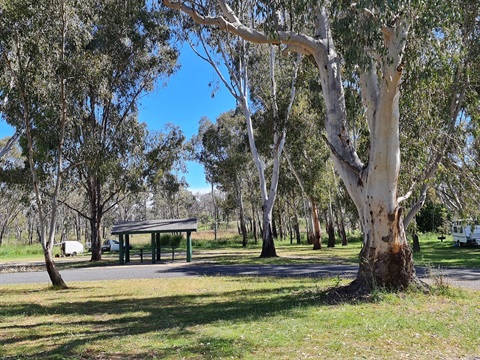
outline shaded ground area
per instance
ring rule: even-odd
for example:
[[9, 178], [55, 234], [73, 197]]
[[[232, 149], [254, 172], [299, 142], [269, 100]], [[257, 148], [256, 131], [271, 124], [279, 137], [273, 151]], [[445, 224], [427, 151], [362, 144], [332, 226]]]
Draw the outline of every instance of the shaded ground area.
[[[294, 264], [282, 265], [218, 265], [179, 262], [171, 263], [132, 265], [65, 269], [60, 272], [66, 282], [130, 279], [192, 277], [205, 276], [260, 276], [283, 277], [311, 277], [353, 279], [357, 275], [358, 266], [350, 265], [331, 265], [309, 264], [298, 265]], [[480, 269], [446, 268], [440, 269], [420, 267], [415, 267], [418, 277], [429, 283], [440, 282], [456, 286], [480, 290]], [[0, 274], [0, 285], [26, 283], [50, 283], [46, 271], [31, 271], [29, 272], [16, 272]]]

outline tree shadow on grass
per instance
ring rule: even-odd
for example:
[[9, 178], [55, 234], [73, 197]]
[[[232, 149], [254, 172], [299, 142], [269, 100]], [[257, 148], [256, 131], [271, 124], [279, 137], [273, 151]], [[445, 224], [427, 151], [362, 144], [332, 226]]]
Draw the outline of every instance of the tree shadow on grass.
[[[0, 331], [7, 335], [2, 336], [2, 341], [5, 347], [13, 346], [17, 344], [36, 343], [30, 347], [24, 348], [21, 357], [49, 359], [64, 358], [105, 358], [140, 359], [172, 357], [187, 357], [197, 353], [196, 358], [242, 357], [243, 353], [254, 351], [253, 345], [244, 339], [232, 338], [228, 336], [199, 338], [191, 336], [193, 327], [218, 323], [241, 323], [259, 320], [302, 306], [318, 306], [323, 293], [313, 291], [308, 287], [292, 285], [274, 289], [242, 290], [221, 293], [221, 297], [212, 293], [176, 296], [160, 296], [151, 298], [99, 299], [87, 302], [79, 301], [55, 303], [48, 305], [24, 303], [0, 307], [0, 313], [5, 318], [24, 315], [32, 318], [26, 326], [9, 323], [0, 324]], [[153, 332], [159, 339], [158, 344], [150, 345], [144, 350], [137, 350], [133, 353], [119, 353], [120, 349], [113, 349], [108, 346], [110, 338], [129, 337]], [[77, 329], [82, 329], [80, 334], [72, 336], [66, 334]], [[102, 353], [97, 354], [95, 349], [103, 340]], [[62, 319], [76, 319], [64, 324]], [[180, 340], [181, 344], [177, 346], [170, 345]], [[50, 346], [43, 346], [42, 342], [49, 342]], [[88, 347], [91, 343], [96, 343], [95, 347]]]

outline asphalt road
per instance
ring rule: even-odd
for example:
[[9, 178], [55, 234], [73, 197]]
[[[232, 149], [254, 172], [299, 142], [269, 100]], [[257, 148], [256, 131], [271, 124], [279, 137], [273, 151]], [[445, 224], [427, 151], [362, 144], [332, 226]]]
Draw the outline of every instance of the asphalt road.
[[[164, 278], [211, 276], [260, 276], [283, 277], [303, 277], [307, 276], [316, 277], [326, 277], [355, 278], [359, 266], [345, 265], [214, 265], [177, 262], [178, 263], [149, 264], [83, 268], [61, 270], [61, 274], [65, 282], [110, 280], [125, 279]], [[417, 274], [422, 280], [431, 283], [435, 277], [441, 276], [449, 285], [480, 290], [480, 269], [467, 269], [453, 268], [428, 270], [422, 267], [416, 267]], [[0, 285], [14, 284], [39, 283], [50, 284], [49, 278], [45, 270], [35, 272], [16, 272], [0, 274]]]

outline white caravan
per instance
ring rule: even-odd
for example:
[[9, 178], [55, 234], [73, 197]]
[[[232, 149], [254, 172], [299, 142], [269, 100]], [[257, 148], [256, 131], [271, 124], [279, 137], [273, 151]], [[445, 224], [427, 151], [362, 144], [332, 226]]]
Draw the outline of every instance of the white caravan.
[[64, 256], [75, 256], [84, 252], [84, 245], [81, 243], [77, 241], [64, 241], [60, 244], [61, 246], [61, 255]]
[[453, 241], [455, 246], [464, 246], [471, 245], [480, 246], [480, 225], [475, 224], [470, 220], [453, 220], [452, 223], [452, 233]]

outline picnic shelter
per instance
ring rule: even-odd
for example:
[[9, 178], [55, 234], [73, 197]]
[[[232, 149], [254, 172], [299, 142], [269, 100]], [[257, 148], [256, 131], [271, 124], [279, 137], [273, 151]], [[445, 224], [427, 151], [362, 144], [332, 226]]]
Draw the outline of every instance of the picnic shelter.
[[157, 257], [161, 250], [160, 237], [162, 233], [186, 233], [187, 246], [186, 253], [186, 261], [191, 263], [192, 255], [192, 248], [191, 233], [197, 230], [197, 219], [191, 218], [189, 219], [172, 219], [156, 220], [134, 221], [126, 221], [115, 223], [110, 234], [119, 236], [119, 261], [121, 265], [130, 262], [130, 235], [137, 234], [151, 234], [151, 247], [152, 263], [156, 263]]

